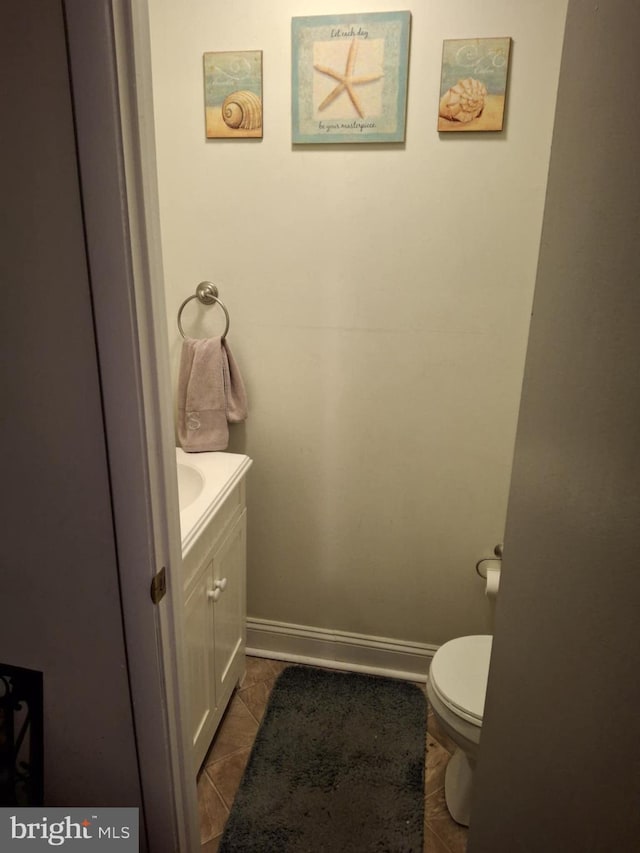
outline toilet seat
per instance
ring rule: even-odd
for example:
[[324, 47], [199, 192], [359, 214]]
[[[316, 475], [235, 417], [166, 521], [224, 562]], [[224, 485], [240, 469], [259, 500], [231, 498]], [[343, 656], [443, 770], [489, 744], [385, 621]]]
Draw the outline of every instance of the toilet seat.
[[451, 640], [439, 648], [432, 661], [429, 672], [429, 681], [436, 695], [449, 710], [473, 725], [480, 727], [482, 723], [492, 643], [492, 635], [474, 635]]

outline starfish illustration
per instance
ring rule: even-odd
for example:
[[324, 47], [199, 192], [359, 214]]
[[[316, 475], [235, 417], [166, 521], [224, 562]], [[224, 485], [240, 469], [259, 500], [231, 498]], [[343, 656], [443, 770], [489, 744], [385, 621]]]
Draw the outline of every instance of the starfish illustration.
[[365, 114], [353, 88], [354, 86], [375, 81], [384, 76], [383, 73], [358, 76], [353, 76], [358, 48], [358, 40], [354, 38], [349, 48], [345, 71], [339, 72], [322, 65], [314, 65], [315, 70], [336, 80], [338, 84], [319, 105], [318, 110], [321, 111], [334, 101], [342, 92], [346, 91], [359, 116], [363, 119]]

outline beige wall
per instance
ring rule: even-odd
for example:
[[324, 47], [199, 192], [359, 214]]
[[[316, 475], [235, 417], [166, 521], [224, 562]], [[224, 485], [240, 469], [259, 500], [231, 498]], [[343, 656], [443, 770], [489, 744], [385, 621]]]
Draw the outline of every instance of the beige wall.
[[[418, 642], [439, 643], [455, 635], [491, 630], [491, 613], [473, 564], [503, 538], [511, 463], [538, 248], [566, 3], [553, 0], [524, 4], [441, 0], [413, 5], [406, 145], [292, 147], [290, 121], [290, 17], [327, 12], [305, 2], [271, 3], [150, 0], [162, 233], [170, 342], [175, 374], [180, 342], [175, 322], [178, 306], [203, 278], [216, 281], [231, 314], [230, 342], [249, 388], [251, 411], [246, 427], [235, 427], [230, 449], [247, 452], [256, 460], [250, 479], [248, 610], [253, 617]], [[506, 130], [501, 134], [439, 136], [435, 128], [443, 38], [506, 35], [514, 37]], [[264, 140], [204, 141], [202, 55], [206, 50], [264, 50]], [[185, 326], [195, 335], [218, 333], [214, 312], [192, 303], [184, 316]], [[332, 5], [334, 12], [403, 10], [405, 3], [372, 0]]]

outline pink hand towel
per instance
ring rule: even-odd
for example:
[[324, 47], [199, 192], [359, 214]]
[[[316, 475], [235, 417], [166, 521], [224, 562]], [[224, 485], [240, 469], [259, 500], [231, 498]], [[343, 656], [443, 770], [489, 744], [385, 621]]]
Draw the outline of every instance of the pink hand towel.
[[247, 418], [247, 402], [244, 384], [236, 363], [226, 343], [221, 338], [205, 339], [185, 338], [182, 347], [178, 384], [178, 435], [181, 446], [187, 452], [213, 451], [226, 449], [229, 439], [228, 422], [238, 422]]
[[245, 386], [236, 362], [225, 339], [222, 339], [223, 372], [225, 381], [225, 392], [227, 419], [228, 423], [237, 423], [245, 420], [248, 415], [248, 407]]

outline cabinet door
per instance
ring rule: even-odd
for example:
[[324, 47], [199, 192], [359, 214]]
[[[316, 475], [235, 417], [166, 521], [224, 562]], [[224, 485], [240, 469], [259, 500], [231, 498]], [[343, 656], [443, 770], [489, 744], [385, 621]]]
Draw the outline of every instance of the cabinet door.
[[213, 585], [221, 591], [214, 603], [215, 661], [216, 703], [219, 708], [224, 708], [232, 692], [244, 669], [246, 630], [245, 580], [246, 570], [246, 509], [235, 524], [213, 560]]
[[209, 742], [215, 709], [214, 664], [214, 645], [211, 606], [208, 592], [212, 587], [212, 563], [201, 574], [185, 603], [185, 630], [186, 652], [190, 707], [190, 731], [192, 735], [196, 765], [199, 767]]

